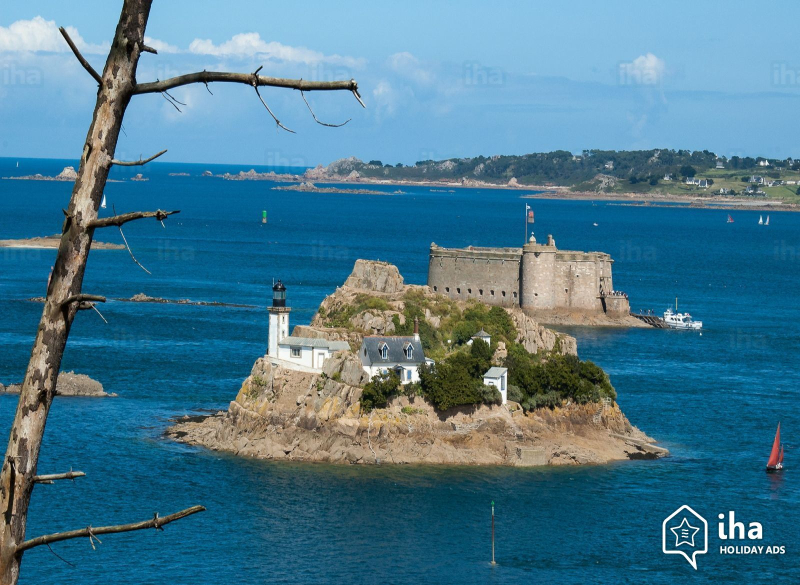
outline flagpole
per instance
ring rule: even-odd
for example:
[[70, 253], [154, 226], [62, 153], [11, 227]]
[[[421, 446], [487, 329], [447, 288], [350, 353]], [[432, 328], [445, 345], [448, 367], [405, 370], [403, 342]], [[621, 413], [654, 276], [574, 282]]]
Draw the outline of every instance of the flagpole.
[[495, 559], [495, 538], [494, 515], [494, 503], [492, 500], [491, 504], [492, 520], [492, 559], [491, 564], [494, 565], [496, 564]]

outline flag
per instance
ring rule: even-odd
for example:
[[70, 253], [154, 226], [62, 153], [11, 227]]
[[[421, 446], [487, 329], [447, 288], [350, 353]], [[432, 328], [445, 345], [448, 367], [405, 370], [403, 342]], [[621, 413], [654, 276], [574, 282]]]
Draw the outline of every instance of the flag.
[[531, 210], [530, 206], [526, 205], [527, 217], [527, 223], [531, 224], [534, 223], [534, 214], [533, 210]]

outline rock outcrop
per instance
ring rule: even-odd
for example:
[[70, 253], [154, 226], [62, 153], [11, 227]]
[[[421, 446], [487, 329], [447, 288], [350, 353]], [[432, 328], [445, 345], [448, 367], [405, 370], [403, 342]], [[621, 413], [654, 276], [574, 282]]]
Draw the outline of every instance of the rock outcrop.
[[182, 442], [248, 457], [283, 460], [373, 464], [378, 463], [416, 463], [472, 465], [571, 465], [600, 463], [629, 458], [654, 458], [665, 453], [650, 445], [651, 440], [630, 424], [616, 405], [610, 406], [597, 421], [598, 404], [570, 405], [552, 410], [539, 410], [527, 415], [501, 406], [460, 407], [440, 414], [420, 397], [398, 397], [388, 407], [367, 415], [360, 412], [359, 400], [366, 377], [356, 356], [341, 351], [326, 361], [323, 374], [312, 374], [272, 366], [264, 357], [258, 360], [228, 410], [209, 417], [183, 417], [167, 430], [167, 436]]
[[[601, 463], [617, 459], [654, 457], [664, 454], [648, 444], [652, 441], [630, 424], [615, 404], [568, 404], [554, 410], [540, 409], [526, 415], [514, 402], [503, 406], [482, 405], [459, 407], [439, 413], [411, 388], [389, 402], [388, 407], [363, 414], [360, 403], [363, 387], [370, 381], [357, 355], [350, 351], [339, 351], [324, 362], [321, 373], [302, 372], [273, 364], [266, 357], [258, 359], [228, 410], [209, 417], [183, 417], [166, 434], [179, 441], [256, 458], [352, 463], [409, 463], [497, 465], [563, 465]], [[396, 267], [387, 263], [359, 260], [344, 285], [324, 300], [311, 325], [294, 327], [295, 336], [348, 341], [356, 351], [364, 334], [374, 331], [392, 332], [395, 317], [401, 325], [405, 322], [403, 311], [409, 293], [418, 306], [424, 306], [426, 323], [438, 328], [442, 308], [467, 308], [467, 304], [446, 299], [424, 287], [406, 285]], [[575, 354], [575, 338], [548, 330], [517, 309], [508, 309], [518, 333], [517, 339], [530, 353], [544, 350]], [[348, 327], [327, 327], [325, 321], [332, 314], [349, 318]], [[500, 364], [507, 351], [505, 343], [497, 343], [495, 362]]]
[[[84, 374], [76, 374], [73, 372], [60, 372], [56, 384], [56, 396], [63, 396], [104, 397], [117, 395], [114, 393], [107, 393], [100, 382], [95, 380]], [[20, 394], [21, 384], [14, 384], [4, 387], [0, 383], [0, 393]]]
[[385, 293], [393, 294], [403, 291], [405, 287], [404, 280], [397, 267], [389, 263], [359, 259], [355, 263], [353, 271], [344, 283], [345, 287], [358, 291]]

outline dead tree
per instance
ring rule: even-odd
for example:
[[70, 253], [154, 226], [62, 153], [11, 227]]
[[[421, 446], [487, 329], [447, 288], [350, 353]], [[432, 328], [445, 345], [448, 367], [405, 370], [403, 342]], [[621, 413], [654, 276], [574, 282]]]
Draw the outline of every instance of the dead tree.
[[200, 505], [168, 516], [131, 524], [82, 529], [25, 540], [28, 507], [34, 485], [82, 476], [81, 472], [37, 476], [37, 465], [48, 415], [54, 396], [63, 353], [73, 321], [79, 310], [95, 308], [95, 303], [105, 301], [102, 296], [82, 293], [82, 283], [95, 229], [117, 227], [134, 220], [152, 218], [162, 221], [173, 212], [134, 212], [98, 220], [98, 213], [109, 172], [113, 165], [143, 165], [166, 151], [146, 159], [132, 162], [117, 161], [114, 156], [126, 109], [132, 98], [139, 95], [160, 93], [172, 103], [171, 89], [191, 84], [238, 83], [252, 87], [278, 127], [285, 128], [262, 98], [259, 87], [289, 88], [302, 92], [330, 90], [350, 91], [363, 107], [355, 81], [314, 82], [261, 76], [259, 69], [252, 73], [202, 72], [141, 84], [136, 79], [138, 61], [143, 52], [156, 54], [155, 50], [145, 45], [144, 37], [152, 0], [124, 0], [122, 14], [101, 76], [83, 56], [64, 29], [60, 30], [79, 62], [98, 83], [96, 105], [81, 157], [79, 169], [68, 208], [64, 212], [61, 239], [41, 318], [25, 375], [0, 477], [0, 584], [11, 585], [17, 583], [24, 552], [37, 546], [74, 538], [88, 538], [93, 545], [98, 535], [150, 528], [158, 529], [168, 523], [204, 510]]

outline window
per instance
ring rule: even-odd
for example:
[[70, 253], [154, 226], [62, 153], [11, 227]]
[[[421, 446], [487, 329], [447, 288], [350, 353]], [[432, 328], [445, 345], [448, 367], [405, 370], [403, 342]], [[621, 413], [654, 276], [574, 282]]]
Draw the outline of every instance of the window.
[[411, 370], [407, 370], [406, 373], [406, 380], [410, 381], [412, 378], [412, 374]]
[[448, 294], [450, 291], [450, 287], [446, 287], [446, 289], [445, 289]]
[[380, 351], [381, 359], [386, 360], [388, 359], [388, 346], [385, 342], [380, 348]]
[[301, 356], [301, 348], [299, 347], [291, 347], [291, 357], [296, 358], [302, 357]]
[[414, 359], [413, 358], [413, 346], [409, 344], [406, 350], [406, 356], [408, 360]]
[[468, 294], [472, 294], [472, 289], [470, 288], [468, 288]]
[[456, 289], [458, 294], [461, 294], [461, 290], [460, 287]]
[[493, 290], [490, 291], [491, 296], [495, 296], [495, 291]]
[[504, 298], [506, 295], [506, 291], [501, 291], [501, 294]]
[[513, 298], [517, 298], [517, 292], [513, 292], [513, 294], [512, 292]]
[[483, 294], [483, 289], [479, 289], [479, 295], [482, 296]]
[[434, 285], [433, 288], [434, 292], [437, 292], [438, 290], [438, 286]]

